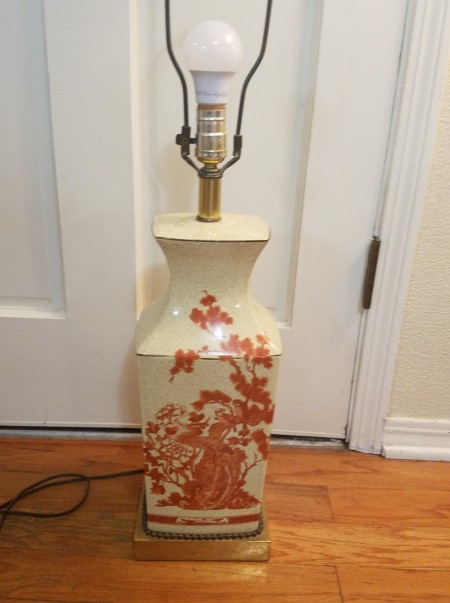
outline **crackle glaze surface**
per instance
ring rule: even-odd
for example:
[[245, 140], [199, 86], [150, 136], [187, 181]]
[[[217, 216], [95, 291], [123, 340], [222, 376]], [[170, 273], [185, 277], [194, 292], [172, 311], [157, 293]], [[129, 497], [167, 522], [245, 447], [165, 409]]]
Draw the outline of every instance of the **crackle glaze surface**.
[[267, 241], [268, 229], [260, 219], [248, 217], [243, 234], [237, 228], [222, 240], [206, 235], [202, 242], [196, 223], [189, 234], [189, 226], [185, 225], [183, 234], [173, 239], [174, 226], [169, 215], [158, 218], [154, 231], [168, 261], [171, 274], [169, 286], [162, 298], [144, 311], [138, 325], [136, 341], [143, 422], [147, 525], [152, 532], [192, 535], [236, 535], [257, 532], [259, 525], [263, 486], [274, 407], [273, 402], [281, 348], [278, 330], [270, 314], [254, 301], [248, 289], [248, 282], [254, 262]]

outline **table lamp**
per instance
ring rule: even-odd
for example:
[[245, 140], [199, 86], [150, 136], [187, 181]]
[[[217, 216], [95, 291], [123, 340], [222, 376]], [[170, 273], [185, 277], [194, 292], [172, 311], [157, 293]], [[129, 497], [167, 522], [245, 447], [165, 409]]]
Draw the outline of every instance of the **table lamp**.
[[[261, 218], [242, 214], [221, 214], [221, 182], [224, 172], [240, 158], [242, 147], [241, 127], [246, 88], [262, 59], [266, 48], [272, 1], [268, 0], [261, 52], [243, 84], [232, 157], [221, 167], [226, 157], [226, 108], [231, 80], [242, 56], [241, 42], [235, 31], [223, 22], [211, 20], [198, 25], [188, 34], [185, 44], [186, 60], [194, 80], [197, 103], [197, 133], [192, 139], [189, 123], [187, 85], [171, 45], [169, 0], [165, 0], [167, 50], [181, 81], [183, 92], [184, 123], [176, 141], [180, 146], [182, 158], [199, 174], [199, 213], [175, 213], [156, 216], [153, 222], [153, 235], [165, 254], [170, 272], [170, 281], [163, 295], [141, 313], [136, 332], [136, 347], [142, 416], [145, 477], [134, 542], [134, 558], [144, 560], [268, 560], [270, 540], [263, 502], [264, 481], [274, 409], [274, 399], [281, 349], [279, 332], [270, 313], [254, 299], [249, 289], [249, 281], [254, 263], [269, 239], [270, 230]], [[192, 143], [195, 147], [196, 162], [189, 153]]]

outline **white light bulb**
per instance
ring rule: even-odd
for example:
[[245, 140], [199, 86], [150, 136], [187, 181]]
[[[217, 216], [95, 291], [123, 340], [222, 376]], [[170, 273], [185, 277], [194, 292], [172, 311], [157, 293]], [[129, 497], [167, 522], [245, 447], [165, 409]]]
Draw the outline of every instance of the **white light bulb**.
[[197, 100], [197, 104], [226, 104], [228, 100], [228, 93], [230, 81], [237, 69], [242, 57], [242, 46], [239, 38], [235, 31], [226, 23], [219, 21], [206, 21], [194, 27], [187, 36], [185, 43], [185, 52], [188, 67], [193, 76]]

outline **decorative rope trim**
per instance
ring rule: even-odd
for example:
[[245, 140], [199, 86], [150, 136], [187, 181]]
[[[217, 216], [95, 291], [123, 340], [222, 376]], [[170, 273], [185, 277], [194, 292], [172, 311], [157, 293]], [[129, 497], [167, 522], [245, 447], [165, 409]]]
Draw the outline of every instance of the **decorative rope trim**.
[[203, 541], [214, 540], [225, 540], [248, 539], [259, 535], [263, 530], [264, 526], [264, 522], [262, 514], [260, 515], [260, 519], [258, 527], [255, 531], [242, 533], [220, 534], [184, 534], [163, 532], [151, 530], [148, 528], [146, 506], [146, 498], [144, 492], [142, 508], [142, 526], [145, 533], [149, 536], [156, 538], [170, 540], [199, 540]]

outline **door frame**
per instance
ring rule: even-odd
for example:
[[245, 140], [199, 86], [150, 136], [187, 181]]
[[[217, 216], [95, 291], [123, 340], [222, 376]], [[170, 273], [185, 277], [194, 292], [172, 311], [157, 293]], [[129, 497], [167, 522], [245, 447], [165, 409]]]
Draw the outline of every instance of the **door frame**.
[[389, 146], [387, 154], [383, 182], [385, 193], [374, 232], [382, 241], [372, 306], [362, 317], [354, 374], [354, 383], [349, 411], [347, 440], [351, 449], [376, 454], [381, 453], [384, 436], [385, 419], [389, 409], [392, 384], [415, 248], [418, 236], [439, 119], [442, 93], [448, 69], [450, 42], [450, 0], [409, 0], [404, 32], [402, 56], [399, 67], [398, 90], [394, 104]]

